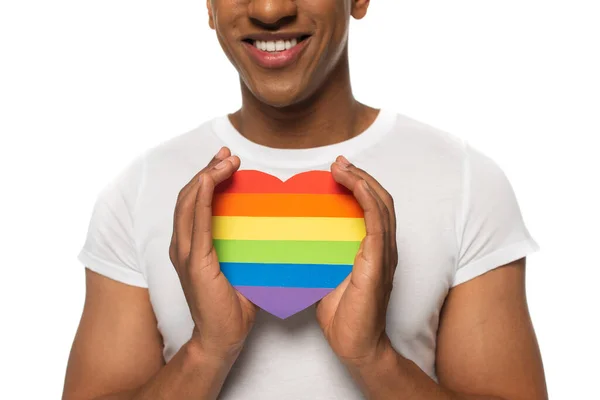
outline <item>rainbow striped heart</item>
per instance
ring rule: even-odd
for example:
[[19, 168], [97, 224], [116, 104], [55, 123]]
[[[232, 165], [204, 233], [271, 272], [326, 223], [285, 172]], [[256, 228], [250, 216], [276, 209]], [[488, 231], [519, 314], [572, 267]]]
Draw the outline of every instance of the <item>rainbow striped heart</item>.
[[220, 262], [221, 270], [235, 288], [247, 298], [262, 309], [282, 319], [286, 318], [312, 305], [338, 286], [351, 272], [354, 258], [365, 235], [364, 214], [351, 192], [334, 181], [330, 171], [311, 171], [296, 175], [284, 182], [273, 176], [259, 171], [245, 170], [236, 173], [216, 188], [213, 204], [213, 242]]

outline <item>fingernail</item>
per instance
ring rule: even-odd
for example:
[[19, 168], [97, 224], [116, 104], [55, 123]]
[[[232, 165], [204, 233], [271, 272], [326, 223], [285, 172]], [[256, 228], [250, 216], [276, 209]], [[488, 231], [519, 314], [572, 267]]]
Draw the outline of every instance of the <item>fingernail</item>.
[[222, 169], [226, 167], [228, 163], [227, 159], [226, 159], [222, 161], [215, 166], [214, 169], [218, 169], [216, 170]]
[[203, 179], [203, 174], [201, 174], [198, 178], [198, 182], [201, 186]]
[[221, 147], [221, 148], [215, 156], [216, 159], [218, 159], [222, 160], [225, 156], [226, 152], [225, 147]]
[[340, 162], [336, 161], [335, 163], [338, 167], [339, 169], [344, 171], [348, 171], [348, 167]]
[[340, 156], [339, 157], [339, 162], [347, 167], [348, 167], [352, 164], [342, 155]]
[[343, 156], [339, 156], [337, 162], [342, 170], [348, 170], [351, 165], [351, 163]]

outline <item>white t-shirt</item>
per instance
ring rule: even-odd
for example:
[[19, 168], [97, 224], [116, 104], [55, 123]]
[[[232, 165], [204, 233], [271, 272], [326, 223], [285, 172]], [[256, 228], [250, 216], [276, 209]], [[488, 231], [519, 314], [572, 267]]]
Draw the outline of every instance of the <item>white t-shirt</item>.
[[[190, 337], [193, 324], [178, 277], [170, 261], [168, 252], [173, 226], [173, 213], [179, 191], [211, 158], [225, 144], [241, 158], [241, 169], [261, 170], [285, 180], [298, 173], [310, 170], [326, 170], [340, 153], [376, 178], [393, 196], [396, 208], [399, 261], [387, 315], [387, 332], [396, 350], [436, 380], [435, 363], [436, 336], [441, 308], [449, 289], [497, 267], [525, 256], [539, 249], [525, 226], [514, 192], [504, 173], [494, 161], [453, 135], [398, 113], [383, 109], [373, 124], [360, 135], [338, 144], [308, 149], [274, 149], [251, 142], [237, 131], [226, 116], [216, 118], [141, 153], [101, 191], [94, 206], [85, 243], [77, 258], [89, 269], [126, 284], [147, 288], [164, 342], [164, 358], [168, 361]], [[283, 321], [259, 309], [255, 325], [221, 392], [221, 399], [311, 399], [361, 399], [362, 395], [323, 337], [315, 318], [315, 306], [311, 307]]]

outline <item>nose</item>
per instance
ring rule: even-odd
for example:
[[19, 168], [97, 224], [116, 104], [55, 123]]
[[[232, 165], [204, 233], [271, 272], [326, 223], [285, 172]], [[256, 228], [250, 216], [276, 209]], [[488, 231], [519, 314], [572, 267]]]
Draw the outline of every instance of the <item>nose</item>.
[[297, 6], [295, 0], [250, 0], [248, 12], [249, 17], [257, 23], [266, 27], [277, 28], [282, 24], [290, 20], [294, 19], [297, 13]]

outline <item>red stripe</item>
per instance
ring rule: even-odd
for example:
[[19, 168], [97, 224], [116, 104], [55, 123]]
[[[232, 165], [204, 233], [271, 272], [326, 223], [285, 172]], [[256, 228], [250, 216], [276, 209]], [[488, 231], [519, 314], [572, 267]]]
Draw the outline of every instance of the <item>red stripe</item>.
[[329, 171], [311, 171], [298, 174], [284, 182], [273, 176], [259, 171], [251, 170], [242, 170], [237, 172], [228, 180], [219, 185], [216, 189], [214, 193], [279, 193], [302, 194], [339, 194], [352, 195], [351, 191], [336, 182]]

